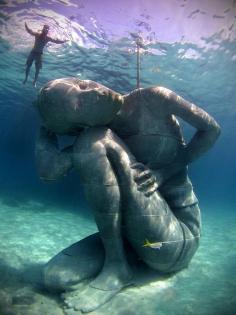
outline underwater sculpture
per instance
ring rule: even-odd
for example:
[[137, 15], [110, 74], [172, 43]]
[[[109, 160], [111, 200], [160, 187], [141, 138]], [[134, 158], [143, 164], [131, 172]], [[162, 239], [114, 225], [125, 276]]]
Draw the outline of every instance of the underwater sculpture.
[[[93, 81], [83, 81], [76, 78], [62, 78], [48, 83], [42, 88], [38, 97], [37, 107], [42, 120], [42, 125], [36, 147], [36, 157], [40, 178], [47, 180], [55, 180], [64, 175], [73, 168], [78, 172], [89, 204], [93, 213], [99, 232], [88, 237], [65, 249], [49, 261], [44, 268], [44, 283], [49, 290], [72, 291], [63, 297], [69, 314], [70, 310], [89, 312], [94, 310], [108, 301], [122, 289], [132, 283], [135, 271], [135, 265], [141, 260], [152, 269], [165, 273], [178, 271], [187, 266], [198, 248], [201, 222], [198, 202], [187, 174], [187, 166], [212, 147], [220, 133], [220, 128], [214, 119], [203, 110], [185, 100], [173, 92], [163, 87], [154, 87], [135, 90], [123, 96]], [[189, 143], [185, 143], [176, 115], [197, 129]], [[56, 135], [76, 135], [74, 144], [59, 151]]]

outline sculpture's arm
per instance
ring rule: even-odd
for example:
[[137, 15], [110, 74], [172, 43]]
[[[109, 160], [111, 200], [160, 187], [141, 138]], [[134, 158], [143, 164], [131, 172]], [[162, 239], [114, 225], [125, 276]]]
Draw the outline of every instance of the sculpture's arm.
[[191, 103], [187, 101], [175, 93], [165, 88], [162, 87], [150, 88], [153, 99], [157, 98], [158, 107], [156, 105], [157, 116], [160, 111], [167, 116], [171, 115], [175, 115], [181, 118], [192, 126], [196, 128], [196, 132], [191, 139], [183, 148], [180, 153], [176, 158], [175, 162], [160, 173], [162, 178], [159, 180], [162, 182], [168, 179], [172, 175], [185, 166], [192, 162], [198, 158], [212, 147], [219, 136], [221, 131], [220, 127], [216, 121], [206, 112], [202, 109]]
[[220, 127], [216, 121], [206, 112], [202, 109], [191, 103], [187, 101], [175, 93], [165, 88], [163, 92], [166, 96], [166, 100], [164, 105], [166, 108], [168, 114], [173, 114], [181, 118], [192, 126], [197, 129], [194, 135], [190, 141], [185, 147], [183, 156], [186, 165], [192, 162], [198, 158], [203, 154], [209, 150], [214, 144], [219, 136], [221, 131]]
[[64, 148], [61, 152], [58, 148], [57, 136], [43, 127], [41, 127], [39, 137], [36, 143], [36, 162], [40, 178], [44, 180], [56, 180], [62, 176], [66, 176], [69, 170], [73, 168], [72, 157], [72, 153], [73, 147], [71, 146]]

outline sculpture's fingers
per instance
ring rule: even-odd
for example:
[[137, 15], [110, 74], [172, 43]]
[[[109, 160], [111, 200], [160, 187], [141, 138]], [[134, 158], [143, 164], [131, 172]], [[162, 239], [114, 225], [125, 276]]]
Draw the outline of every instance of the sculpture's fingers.
[[156, 182], [156, 180], [154, 176], [152, 175], [151, 175], [147, 177], [143, 177], [142, 180], [136, 182], [139, 187], [147, 187], [151, 185], [155, 182]]
[[143, 182], [152, 177], [153, 177], [153, 175], [150, 170], [146, 170], [140, 173], [135, 174], [134, 177], [134, 181], [138, 184]]
[[146, 191], [145, 191], [144, 195], [147, 197], [149, 197], [156, 191], [158, 187], [157, 183], [155, 183]]
[[149, 190], [156, 182], [155, 177], [153, 176], [150, 178], [149, 178], [143, 182], [139, 184], [138, 185], [138, 190], [141, 191]]
[[146, 167], [143, 163], [137, 162], [135, 163], [134, 163], [130, 165], [131, 169], [134, 169], [142, 171], [147, 170], [147, 165]]

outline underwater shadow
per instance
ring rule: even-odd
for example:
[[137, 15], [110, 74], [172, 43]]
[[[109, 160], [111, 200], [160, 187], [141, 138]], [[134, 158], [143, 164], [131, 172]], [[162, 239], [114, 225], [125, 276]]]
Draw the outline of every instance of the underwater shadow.
[[[13, 315], [20, 314], [18, 315], [26, 314], [36, 308], [36, 309], [42, 307], [41, 304], [44, 304], [47, 308], [47, 304], [51, 306], [52, 304], [60, 310], [59, 301], [59, 295], [53, 294], [45, 290], [43, 283], [42, 276], [42, 271], [44, 264], [30, 264], [26, 265], [21, 268], [15, 268], [6, 264], [3, 260], [0, 260], [0, 315]], [[35, 315], [41, 312], [35, 311]]]

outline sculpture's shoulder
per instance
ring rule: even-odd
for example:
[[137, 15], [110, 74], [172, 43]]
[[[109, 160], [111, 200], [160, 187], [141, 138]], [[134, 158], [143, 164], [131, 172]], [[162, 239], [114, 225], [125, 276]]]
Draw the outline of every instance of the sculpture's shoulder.
[[165, 87], [161, 86], [153, 86], [149, 87], [136, 89], [125, 95], [125, 97], [138, 99], [144, 95], [149, 96], [149, 97], [156, 96], [164, 99], [168, 99], [168, 97], [172, 94], [170, 93], [174, 93], [173, 91]]
[[153, 113], [158, 113], [159, 118], [162, 116], [167, 116], [165, 115], [171, 114], [168, 110], [168, 101], [170, 96], [173, 92], [167, 88], [160, 86], [153, 86], [155, 87], [150, 87], [139, 89], [137, 89], [124, 96], [124, 108], [140, 109], [145, 108]]

